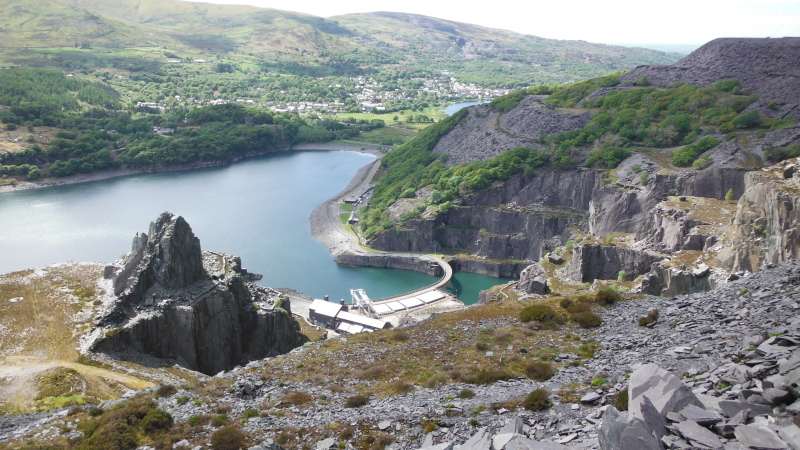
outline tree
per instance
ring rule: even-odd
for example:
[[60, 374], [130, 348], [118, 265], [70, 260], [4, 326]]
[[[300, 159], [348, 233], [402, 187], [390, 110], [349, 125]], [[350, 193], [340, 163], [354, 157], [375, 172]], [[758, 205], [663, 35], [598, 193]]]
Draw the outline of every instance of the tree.
[[728, 190], [725, 196], [725, 200], [729, 202], [733, 201], [734, 199], [734, 193], [732, 188]]

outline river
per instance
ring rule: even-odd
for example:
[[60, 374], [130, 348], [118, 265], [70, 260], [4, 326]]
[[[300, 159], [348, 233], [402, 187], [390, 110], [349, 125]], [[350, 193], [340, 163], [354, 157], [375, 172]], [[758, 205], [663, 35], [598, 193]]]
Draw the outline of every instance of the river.
[[[270, 154], [221, 167], [188, 171], [135, 175], [92, 182], [0, 194], [0, 274], [61, 262], [74, 261], [110, 262], [129, 251], [135, 232], [146, 232], [150, 222], [165, 210], [184, 216], [201, 242], [202, 248], [241, 256], [244, 268], [265, 275], [259, 284], [274, 287], [288, 287], [316, 298], [329, 294], [332, 300], [349, 299], [350, 288], [364, 288], [371, 298], [380, 298], [399, 294], [433, 283], [434, 277], [405, 270], [342, 267], [335, 263], [327, 248], [311, 237], [309, 216], [315, 207], [344, 189], [358, 168], [374, 160], [374, 155], [345, 151], [298, 151]], [[459, 286], [459, 298], [467, 304], [476, 302], [478, 291], [509, 280], [457, 272], [454, 285]]]

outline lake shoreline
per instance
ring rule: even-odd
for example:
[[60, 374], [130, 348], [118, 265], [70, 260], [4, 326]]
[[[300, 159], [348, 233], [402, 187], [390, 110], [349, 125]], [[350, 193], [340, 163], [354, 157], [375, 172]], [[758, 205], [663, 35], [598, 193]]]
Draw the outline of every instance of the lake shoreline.
[[377, 156], [381, 154], [381, 147], [368, 144], [337, 142], [329, 142], [317, 144], [299, 144], [288, 149], [274, 151], [250, 155], [229, 162], [219, 163], [198, 162], [173, 166], [160, 166], [132, 169], [117, 169], [108, 171], [77, 175], [33, 181], [26, 181], [11, 185], [0, 186], [0, 194], [4, 193], [56, 186], [79, 184], [133, 175], [152, 173], [175, 172], [225, 166], [240, 161], [254, 157], [274, 153], [289, 151], [350, 151], [373, 154]]

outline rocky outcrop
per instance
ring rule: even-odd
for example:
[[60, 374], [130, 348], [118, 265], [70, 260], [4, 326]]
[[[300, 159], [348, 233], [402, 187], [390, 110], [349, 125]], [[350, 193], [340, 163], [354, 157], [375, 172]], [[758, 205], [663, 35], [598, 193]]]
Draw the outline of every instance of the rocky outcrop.
[[697, 228], [708, 223], [688, 217], [689, 212], [685, 210], [659, 205], [650, 212], [653, 219], [653, 231], [648, 235], [642, 235], [661, 251], [672, 253], [681, 250], [704, 250], [716, 243], [716, 237], [702, 234]]
[[606, 280], [617, 279], [620, 272], [624, 270], [628, 278], [632, 279], [649, 271], [652, 264], [664, 258], [663, 256], [613, 245], [591, 244], [574, 246], [572, 259], [566, 270], [566, 276], [574, 280], [582, 282], [592, 282], [597, 279]]
[[106, 269], [105, 277], [113, 279], [114, 293], [130, 306], [142, 302], [147, 291], [156, 284], [166, 288], [184, 288], [207, 276], [204, 270], [199, 239], [195, 237], [188, 223], [181, 217], [165, 212], [150, 224], [149, 234], [137, 233], [133, 240], [131, 252], [127, 255], [121, 268], [110, 266]]
[[173, 363], [211, 375], [251, 360], [288, 351], [301, 343], [299, 324], [292, 318], [289, 299], [274, 290], [252, 284], [247, 279], [249, 275], [241, 266], [239, 258], [221, 253], [201, 252], [199, 241], [183, 218], [165, 212], [151, 224], [149, 233], [135, 236], [132, 251], [125, 260], [105, 269], [116, 296], [109, 300], [106, 309], [96, 320], [98, 327], [92, 332], [93, 340], [88, 347], [93, 351], [106, 353], [119, 358], [141, 361], [154, 358], [158, 361]]
[[650, 272], [643, 279], [641, 289], [643, 293], [660, 296], [671, 296], [698, 293], [713, 290], [727, 281], [729, 274], [721, 269], [712, 269], [703, 263], [698, 268], [679, 268], [670, 266], [669, 263], [654, 263]]
[[537, 261], [524, 269], [521, 274], [519, 283], [517, 285], [517, 289], [530, 294], [544, 295], [549, 292], [548, 282], [545, 276], [545, 272], [542, 266]]
[[732, 227], [732, 254], [729, 260], [732, 270], [737, 271], [741, 270], [752, 271], [758, 270], [764, 263], [773, 263], [791, 260], [800, 257], [800, 180], [796, 168], [800, 162], [798, 158], [759, 171], [748, 173], [746, 177], [747, 189], [739, 200]]

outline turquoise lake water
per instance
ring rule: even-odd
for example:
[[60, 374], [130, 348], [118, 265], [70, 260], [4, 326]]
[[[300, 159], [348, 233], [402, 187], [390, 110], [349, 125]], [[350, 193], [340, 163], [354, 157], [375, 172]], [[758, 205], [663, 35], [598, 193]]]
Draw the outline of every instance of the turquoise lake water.
[[[201, 242], [202, 248], [241, 256], [243, 266], [264, 276], [259, 283], [266, 286], [291, 288], [316, 298], [329, 295], [332, 300], [350, 299], [350, 289], [363, 288], [372, 299], [400, 294], [435, 282], [435, 277], [404, 270], [341, 267], [335, 263], [327, 248], [311, 237], [309, 216], [316, 206], [343, 190], [359, 167], [374, 161], [373, 155], [342, 151], [302, 151], [276, 153], [246, 160], [223, 167], [188, 171], [137, 175], [79, 184], [0, 194], [0, 274], [65, 261], [111, 262], [129, 251], [135, 232], [147, 232], [150, 222], [165, 210], [184, 216]], [[467, 304], [475, 303], [479, 291], [509, 280], [458, 272], [453, 284], [459, 286], [459, 298]]]

